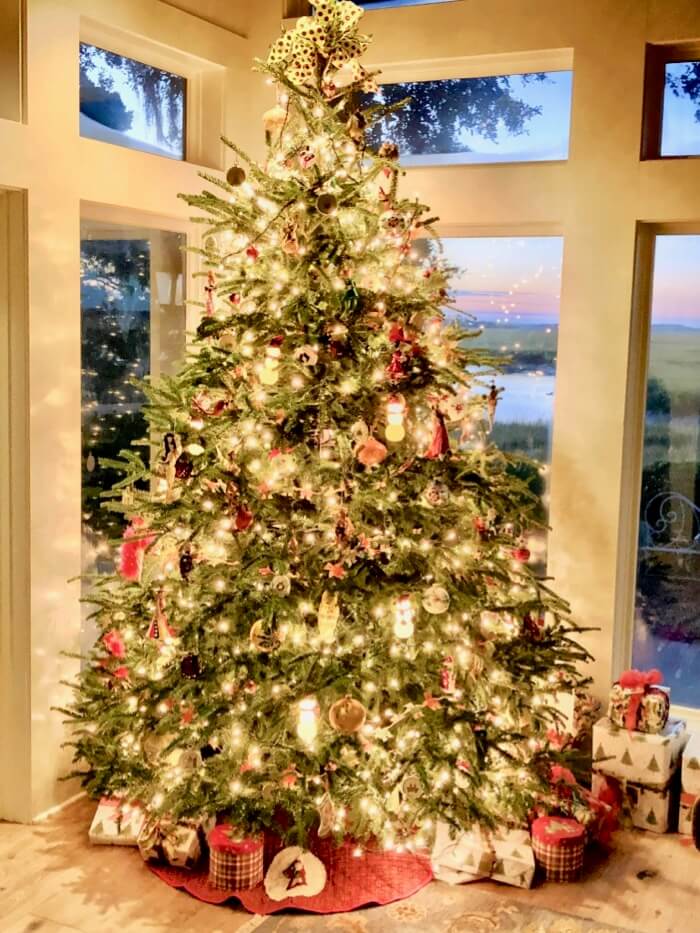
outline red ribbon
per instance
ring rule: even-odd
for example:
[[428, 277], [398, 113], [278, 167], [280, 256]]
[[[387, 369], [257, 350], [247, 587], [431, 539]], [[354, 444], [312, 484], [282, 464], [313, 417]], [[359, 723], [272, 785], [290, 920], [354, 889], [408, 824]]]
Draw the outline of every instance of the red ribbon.
[[630, 691], [630, 695], [625, 715], [625, 727], [630, 731], [635, 731], [639, 709], [648, 687], [662, 683], [663, 677], [659, 669], [653, 669], [645, 672], [634, 669], [621, 673], [618, 683], [624, 689]]

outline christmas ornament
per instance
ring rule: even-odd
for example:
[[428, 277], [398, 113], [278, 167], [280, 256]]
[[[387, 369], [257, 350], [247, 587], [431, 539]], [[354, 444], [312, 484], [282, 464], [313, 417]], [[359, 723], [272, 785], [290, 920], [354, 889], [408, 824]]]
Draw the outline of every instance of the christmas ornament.
[[181, 453], [181, 448], [179, 438], [173, 432], [168, 432], [163, 436], [164, 453], [161, 462], [164, 468], [166, 484], [166, 495], [165, 500], [167, 503], [171, 502], [174, 490], [176, 475], [176, 465]]
[[187, 679], [196, 680], [200, 674], [200, 664], [198, 656], [193, 654], [189, 654], [184, 656], [181, 660], [180, 666], [181, 674]]
[[318, 701], [312, 695], [301, 700], [298, 705], [297, 720], [297, 725], [296, 729], [298, 738], [307, 746], [313, 746], [318, 733], [318, 723], [320, 712]]
[[86, 458], [86, 462], [85, 464], [87, 472], [92, 473], [96, 469], [97, 462], [91, 450]]
[[194, 561], [190, 550], [187, 548], [181, 553], [179, 560], [179, 568], [180, 574], [183, 580], [187, 580], [194, 567]]
[[168, 624], [167, 618], [164, 607], [165, 603], [165, 596], [162, 590], [158, 592], [156, 599], [156, 607], [154, 617], [149, 627], [148, 634], [148, 639], [164, 642], [171, 640], [174, 634]]
[[122, 634], [118, 630], [112, 629], [103, 636], [103, 641], [105, 646], [112, 656], [119, 659], [124, 659], [126, 652], [125, 643]]
[[251, 261], [255, 261], [259, 257], [259, 253], [258, 248], [251, 244], [245, 249], [245, 254]]
[[394, 607], [394, 633], [398, 639], [407, 639], [413, 635], [414, 629], [414, 620], [415, 612], [412, 600], [409, 595], [404, 595], [397, 598]]
[[316, 162], [316, 156], [312, 149], [307, 146], [300, 151], [298, 158], [301, 168], [305, 170], [311, 167]]
[[265, 892], [271, 900], [280, 901], [295, 897], [310, 897], [320, 893], [326, 885], [327, 874], [323, 863], [312, 853], [297, 846], [285, 848], [274, 857], [267, 871], [264, 881]]
[[282, 249], [285, 254], [292, 256], [297, 256], [300, 252], [300, 245], [295, 224], [293, 223], [287, 223], [282, 230]]
[[367, 711], [361, 702], [349, 696], [345, 696], [331, 705], [328, 715], [331, 726], [338, 732], [345, 734], [353, 734], [359, 731], [366, 721]]
[[246, 505], [241, 503], [236, 510], [235, 521], [235, 530], [239, 532], [245, 531], [252, 525], [254, 518], [253, 513], [248, 509]]
[[528, 548], [523, 545], [511, 550], [511, 554], [514, 560], [523, 563], [528, 562], [531, 556], [531, 553]]
[[337, 209], [337, 200], [335, 196], [329, 193], [319, 195], [316, 204], [316, 206], [319, 212], [325, 215], [330, 215]]
[[402, 441], [405, 437], [404, 419], [406, 408], [406, 403], [402, 396], [391, 396], [387, 403], [387, 426], [385, 431], [385, 435], [388, 441], [395, 443]]
[[319, 818], [319, 826], [317, 831], [319, 838], [324, 838], [332, 834], [334, 827], [336, 815], [335, 807], [330, 795], [327, 791], [322, 798], [318, 808]]
[[272, 591], [277, 595], [282, 597], [289, 595], [291, 588], [291, 581], [289, 575], [285, 574], [280, 574], [273, 576], [270, 585]]
[[409, 771], [406, 775], [401, 783], [401, 793], [404, 798], [409, 801], [417, 800], [423, 793], [423, 786], [419, 776], [415, 771]]
[[431, 614], [437, 615], [446, 612], [449, 607], [450, 599], [448, 591], [443, 587], [436, 583], [423, 592], [422, 603], [424, 609]]
[[136, 516], [124, 532], [124, 540], [120, 550], [120, 558], [119, 571], [124, 580], [137, 581], [141, 579], [145, 552], [155, 540], [157, 536], [146, 534], [146, 523], [142, 517]]
[[263, 114], [263, 124], [267, 145], [272, 146], [276, 145], [280, 138], [288, 117], [288, 111], [278, 103]]
[[275, 337], [269, 344], [265, 353], [265, 357], [260, 377], [261, 384], [269, 386], [274, 385], [279, 381], [279, 365], [281, 354], [282, 337]]
[[386, 141], [382, 143], [377, 152], [378, 157], [384, 159], [395, 161], [399, 159], [400, 154], [398, 145], [394, 142], [390, 141]]
[[364, 143], [365, 139], [365, 132], [367, 124], [366, 118], [360, 110], [350, 115], [346, 123], [346, 128], [350, 137], [355, 143], [360, 144]]
[[364, 466], [369, 467], [377, 465], [387, 457], [388, 453], [387, 447], [370, 435], [367, 439], [358, 446], [356, 456], [360, 463]]
[[422, 497], [423, 501], [428, 505], [434, 507], [441, 507], [447, 504], [450, 498], [450, 492], [449, 488], [445, 483], [438, 481], [431, 481], [423, 492]]
[[446, 656], [443, 660], [443, 666], [440, 672], [440, 687], [443, 692], [448, 693], [454, 692], [456, 685], [456, 677], [454, 667], [454, 658], [451, 656]]
[[354, 422], [350, 429], [350, 435], [355, 445], [359, 445], [366, 441], [369, 436], [369, 430], [368, 426], [364, 420], [359, 420]]
[[336, 543], [339, 548], [347, 547], [354, 532], [354, 527], [345, 509], [340, 509], [335, 524], [335, 535]]
[[281, 643], [280, 635], [275, 631], [265, 631], [265, 624], [263, 620], [257, 620], [250, 629], [249, 639], [252, 646], [261, 653], [270, 653], [278, 648]]
[[205, 286], [206, 299], [205, 306], [205, 313], [206, 317], [213, 317], [215, 312], [214, 297], [216, 286], [216, 280], [213, 271], [209, 270], [207, 273], [207, 283]]
[[433, 436], [430, 444], [423, 456], [427, 459], [437, 459], [450, 451], [449, 436], [445, 424], [444, 418], [439, 411], [434, 411]]
[[396, 350], [393, 354], [387, 370], [387, 376], [391, 382], [399, 382], [407, 376], [407, 358], [402, 350]]
[[497, 406], [499, 400], [499, 396], [502, 390], [498, 388], [492, 383], [488, 395], [486, 396], [489, 430], [493, 430]]
[[184, 452], [182, 452], [176, 461], [174, 470], [176, 479], [186, 480], [191, 477], [193, 470], [193, 464], [188, 455]]
[[334, 641], [337, 624], [340, 614], [338, 594], [327, 591], [323, 591], [317, 615], [318, 629], [318, 633], [321, 640], [324, 644], [329, 644]]
[[226, 181], [232, 186], [236, 187], [242, 185], [246, 179], [246, 171], [241, 167], [237, 165], [229, 168], [226, 174]]
[[298, 348], [294, 351], [294, 359], [302, 365], [311, 367], [316, 365], [318, 361], [318, 351], [313, 346], [305, 345]]

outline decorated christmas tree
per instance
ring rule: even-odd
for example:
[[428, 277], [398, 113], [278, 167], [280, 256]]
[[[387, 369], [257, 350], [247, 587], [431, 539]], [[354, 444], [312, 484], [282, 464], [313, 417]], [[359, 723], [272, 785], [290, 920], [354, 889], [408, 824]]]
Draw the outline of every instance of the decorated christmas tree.
[[359, 64], [369, 40], [357, 31], [362, 10], [347, 0], [317, 0], [315, 11], [277, 41], [260, 67], [277, 87], [277, 104], [263, 116], [268, 149], [264, 166], [252, 162], [234, 143], [226, 180], [204, 174], [211, 190], [186, 198], [204, 227], [200, 250], [207, 297], [190, 357], [179, 375], [147, 386], [150, 456], [131, 450], [106, 465], [124, 474], [106, 504], [129, 519], [116, 574], [96, 580], [91, 595], [100, 637], [80, 677], [70, 714], [77, 769], [90, 793], [139, 801], [150, 813], [180, 819], [216, 815], [250, 834], [267, 827], [301, 844], [313, 833], [394, 847], [427, 845], [437, 821], [461, 828], [521, 823], [548, 788], [556, 753], [546, 734], [558, 728], [555, 694], [580, 682], [577, 665], [586, 658], [565, 605], [532, 570], [526, 539], [540, 508], [519, 464], [489, 443], [498, 395], [491, 385], [493, 359], [472, 346], [477, 330], [459, 325], [428, 207], [399, 193], [399, 152], [390, 142], [370, 152], [364, 134], [387, 110], [366, 101], [375, 77]]

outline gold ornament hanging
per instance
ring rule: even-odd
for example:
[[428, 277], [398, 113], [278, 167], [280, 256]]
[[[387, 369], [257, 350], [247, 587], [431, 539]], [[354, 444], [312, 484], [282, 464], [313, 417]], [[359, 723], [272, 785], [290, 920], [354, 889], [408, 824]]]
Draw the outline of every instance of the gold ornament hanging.
[[367, 711], [361, 702], [351, 697], [347, 696], [333, 703], [329, 711], [329, 721], [332, 727], [338, 732], [349, 735], [359, 731], [366, 721]]
[[329, 644], [334, 640], [340, 612], [339, 606], [339, 602], [337, 593], [331, 593], [325, 590], [322, 595], [317, 615], [318, 627], [318, 633], [322, 642]]

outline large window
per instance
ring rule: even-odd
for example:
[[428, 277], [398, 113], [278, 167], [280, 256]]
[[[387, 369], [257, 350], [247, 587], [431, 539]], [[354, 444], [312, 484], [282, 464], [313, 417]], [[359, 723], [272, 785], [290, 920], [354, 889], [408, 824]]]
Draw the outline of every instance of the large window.
[[[448, 237], [443, 241], [446, 261], [460, 270], [454, 281], [454, 301], [465, 316], [464, 322], [483, 326], [482, 334], [472, 345], [490, 349], [501, 360], [503, 371], [493, 382], [500, 391], [490, 438], [503, 450], [530, 458], [535, 463], [523, 469], [523, 475], [542, 498], [542, 519], [546, 520], [548, 508], [548, 469], [551, 453], [563, 238], [551, 237]], [[546, 533], [536, 532], [528, 543], [534, 565], [543, 569], [546, 562]]]
[[81, 232], [82, 402], [82, 498], [83, 566], [86, 573], [111, 569], [124, 524], [120, 514], [101, 508], [102, 496], [119, 476], [101, 464], [102, 458], [113, 458], [136, 443], [142, 456], [148, 457], [147, 427], [141, 412], [144, 396], [131, 380], [173, 372], [184, 354], [185, 310], [183, 255], [184, 234], [85, 220]]
[[378, 93], [366, 96], [366, 106], [376, 103], [391, 105], [408, 98], [408, 103], [373, 126], [369, 135], [371, 144], [377, 148], [384, 140], [398, 143], [403, 165], [476, 163], [559, 160], [568, 158], [572, 71], [547, 72], [387, 84], [381, 86]]
[[661, 144], [661, 156], [700, 155], [700, 61], [666, 62]]
[[671, 687], [674, 703], [700, 708], [700, 236], [680, 235], [661, 235], [656, 238], [655, 249], [640, 518], [633, 664], [641, 668], [658, 667]]
[[80, 132], [83, 136], [176, 159], [185, 159], [185, 102], [186, 78], [84, 42], [80, 46]]

